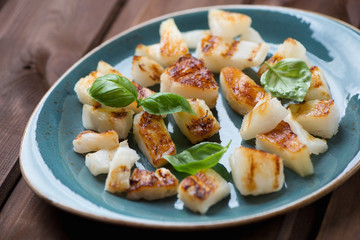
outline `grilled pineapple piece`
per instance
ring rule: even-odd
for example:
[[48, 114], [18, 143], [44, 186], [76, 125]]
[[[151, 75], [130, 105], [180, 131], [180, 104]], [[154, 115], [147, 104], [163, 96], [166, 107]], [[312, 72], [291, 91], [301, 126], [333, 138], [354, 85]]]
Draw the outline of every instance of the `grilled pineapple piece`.
[[169, 66], [176, 62], [178, 58], [185, 54], [189, 52], [185, 41], [183, 38], [181, 33], [172, 18], [171, 18], [162, 22], [160, 26], [160, 43], [147, 46], [140, 44], [136, 47], [135, 55], [142, 56], [146, 56], [158, 62], [164, 66]]
[[234, 67], [226, 67], [221, 70], [220, 75], [220, 83], [222, 91], [229, 104], [234, 111], [241, 115], [244, 115], [248, 113], [253, 109], [257, 102], [263, 98], [265, 94], [265, 90], [261, 86], [257, 85], [254, 81], [240, 70]]
[[246, 140], [256, 137], [257, 134], [265, 133], [275, 128], [282, 119], [287, 116], [288, 112], [282, 105], [280, 101], [276, 98], [271, 98], [270, 94], [266, 94], [263, 99], [261, 99], [249, 113], [244, 116], [240, 131], [240, 134], [243, 139]]
[[127, 139], [119, 144], [119, 146], [116, 151], [112, 160], [110, 163], [109, 172], [106, 179], [105, 186], [105, 190], [112, 193], [121, 192], [127, 190], [130, 186], [130, 172], [132, 167], [136, 161], [140, 159], [139, 155], [137, 154], [135, 150], [131, 149], [128, 145]]
[[98, 71], [101, 75], [112, 74], [116, 74], [120, 76], [124, 76], [121, 73], [112, 66], [106, 62], [101, 60], [101, 61], [98, 62], [97, 69], [97, 73]]
[[296, 121], [298, 121], [303, 127], [306, 130], [311, 134], [321, 137], [326, 138], [330, 138], [337, 133], [339, 125], [340, 118], [339, 111], [336, 105], [332, 99], [328, 100], [313, 100], [298, 104], [290, 104], [289, 108], [293, 115]]
[[[155, 92], [150, 89], [146, 87], [144, 87], [137, 83], [133, 81], [132, 80], [132, 84], [136, 87], [138, 93], [138, 97], [143, 99], [155, 93]], [[137, 106], [137, 102], [135, 101], [129, 105], [124, 108], [130, 110], [131, 110], [136, 113], [142, 112], [143, 111], [142, 106], [138, 107]]]
[[207, 169], [205, 170], [201, 170], [194, 175], [189, 176], [182, 180], [179, 186], [178, 191], [178, 198], [183, 201], [185, 206], [191, 210], [195, 212], [199, 212], [204, 215], [210, 207], [218, 202], [222, 199], [226, 197], [230, 192], [230, 188], [225, 179], [224, 179], [215, 171], [211, 169]]
[[99, 77], [103, 75], [97, 71], [93, 71], [88, 75], [87, 76], [80, 79], [75, 85], [74, 90], [76, 93], [79, 100], [82, 104], [88, 104], [94, 106], [100, 106], [100, 102], [99, 104], [97, 101], [90, 97], [89, 93], [87, 91], [92, 85], [95, 80]]
[[160, 76], [164, 69], [162, 66], [155, 61], [145, 56], [133, 56], [132, 64], [131, 73], [133, 80], [139, 84], [144, 87], [152, 86], [160, 83]]
[[209, 138], [218, 132], [220, 128], [220, 126], [218, 122], [207, 105], [205, 103], [203, 100], [195, 98], [191, 99], [187, 99], [196, 114], [196, 116], [186, 112], [182, 112], [174, 113], [173, 116], [175, 120], [177, 125], [183, 134], [194, 144]]
[[[266, 60], [269, 65], [273, 65], [281, 60], [285, 58], [294, 58], [299, 59], [303, 61], [310, 67], [310, 63], [306, 55], [306, 48], [298, 41], [292, 38], [287, 38], [283, 43], [279, 45], [277, 50], [270, 59]], [[264, 72], [265, 72], [269, 69], [268, 68], [266, 64], [264, 64], [259, 68], [258, 73], [259, 78]]]
[[117, 149], [118, 148], [113, 148], [115, 149], [106, 150], [108, 149], [102, 149], [96, 152], [86, 154], [85, 159], [85, 164], [86, 166], [92, 174], [92, 175], [96, 176], [100, 174], [107, 174], [109, 171], [110, 163]]
[[233, 179], [235, 185], [242, 195], [256, 195], [265, 194], [278, 191], [282, 188], [284, 182], [283, 161], [281, 157], [277, 155], [264, 152], [259, 150], [242, 147], [235, 149], [229, 160]]
[[210, 29], [212, 35], [218, 36], [227, 39], [232, 39], [244, 33], [250, 28], [252, 20], [249, 16], [239, 13], [225, 11], [217, 9], [211, 9], [208, 13], [208, 22]]
[[86, 104], [83, 105], [82, 120], [84, 128], [94, 130], [100, 132], [110, 130], [114, 130], [118, 133], [118, 137], [121, 139], [127, 138], [129, 132], [132, 126], [132, 122], [134, 113], [134, 111], [123, 108], [98, 107], [96, 107]]
[[288, 123], [290, 125], [292, 132], [294, 132], [297, 136], [300, 142], [306, 145], [310, 153], [311, 154], [315, 154], [317, 155], [326, 151], [328, 148], [326, 140], [314, 137], [305, 130], [293, 117], [290, 111], [289, 113], [284, 119], [284, 121]]
[[95, 131], [85, 130], [80, 133], [73, 141], [73, 143], [74, 151], [78, 153], [84, 153], [96, 151], [103, 149], [112, 149], [118, 146], [119, 145], [119, 141], [118, 134], [113, 130], [106, 131], [101, 133], [93, 132]]
[[182, 32], [182, 36], [185, 41], [186, 44], [188, 48], [195, 49], [197, 45], [205, 35], [210, 34], [210, 30], [206, 30], [198, 29], [197, 30], [193, 30], [185, 32]]
[[169, 155], [176, 155], [176, 147], [169, 133], [161, 116], [157, 115], [153, 115], [146, 112], [142, 112], [134, 116], [133, 131], [134, 135], [137, 143], [140, 149], [150, 163], [156, 168], [160, 167], [166, 164], [167, 160], [162, 157]]
[[[206, 36], [206, 35], [210, 35], [211, 33], [209, 29], [196, 29], [198, 30], [193, 30], [185, 32], [182, 32], [183, 39], [184, 39], [189, 49], [195, 49], [202, 38]], [[244, 31], [241, 35], [239, 39], [239, 40], [243, 40], [257, 43], [261, 43], [265, 42], [262, 38], [260, 34], [254, 29], [250, 27], [250, 28]]]
[[182, 96], [188, 99], [195, 98], [203, 99], [210, 109], [215, 107], [218, 95], [218, 86], [215, 80], [213, 75], [210, 70], [206, 68], [202, 61], [194, 57], [189, 54], [187, 54], [182, 57], [173, 65], [165, 69], [160, 78], [161, 78], [160, 91], [163, 92], [171, 92]]
[[304, 99], [305, 101], [316, 100], [316, 99], [321, 100], [326, 100], [331, 99], [331, 95], [327, 82], [323, 73], [320, 68], [316, 66], [312, 66], [311, 68], [310, 66], [311, 77], [311, 81], [310, 86], [307, 93], [306, 94]]
[[153, 172], [144, 169], [142, 170], [136, 168], [133, 172], [130, 179], [130, 186], [127, 190], [127, 198], [133, 200], [145, 199], [146, 200], [154, 200], [163, 198], [175, 195], [177, 192], [178, 184], [179, 184], [178, 180], [169, 170], [165, 168], [161, 168], [157, 169]]
[[88, 75], [80, 79], [76, 84], [74, 88], [74, 90], [76, 93], [81, 103], [86, 104], [88, 104], [94, 106], [100, 106], [100, 103], [91, 98], [87, 90], [91, 87], [93, 83], [97, 78], [107, 74], [116, 74], [122, 76], [124, 76], [123, 75], [110, 65], [107, 63], [103, 61], [99, 61], [97, 66], [97, 70], [92, 72]]
[[250, 28], [242, 33], [239, 39], [240, 40], [244, 40], [257, 43], [263, 43], [265, 42], [262, 38], [258, 31], [250, 27]]
[[254, 67], [260, 65], [264, 61], [268, 51], [269, 45], [265, 43], [258, 43], [247, 41], [232, 40], [224, 39], [218, 36], [212, 35], [206, 35], [201, 41], [198, 45], [196, 49], [196, 55], [198, 58], [203, 60], [207, 68], [208, 68], [215, 73], [219, 73], [221, 69], [227, 66], [232, 66], [242, 69], [250, 67]]
[[[97, 68], [97, 70], [101, 75], [112, 74], [116, 74], [120, 76], [125, 76], [122, 74], [109, 64], [103, 61], [99, 61]], [[150, 95], [154, 93], [155, 92], [143, 86], [136, 82], [132, 81], [130, 82], [136, 87], [138, 94], [140, 98], [145, 98]], [[142, 111], [142, 107], [137, 108], [137, 104], [135, 100], [134, 102], [124, 108], [134, 111], [136, 113], [140, 112]], [[104, 106], [102, 107], [106, 107], [108, 106]]]
[[310, 153], [308, 149], [304, 144], [300, 142], [297, 136], [291, 129], [290, 125], [284, 121], [282, 121], [272, 130], [264, 134], [260, 134], [256, 136], [256, 148], [264, 151], [278, 155], [282, 158], [284, 162], [284, 166], [292, 170], [302, 177], [312, 174], [314, 171], [312, 162], [310, 158]]

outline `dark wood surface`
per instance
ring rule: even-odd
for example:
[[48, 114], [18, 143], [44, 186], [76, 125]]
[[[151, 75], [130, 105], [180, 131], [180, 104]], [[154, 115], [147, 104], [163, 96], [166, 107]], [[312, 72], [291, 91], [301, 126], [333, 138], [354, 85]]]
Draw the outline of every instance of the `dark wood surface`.
[[49, 88], [69, 67], [90, 50], [105, 40], [128, 28], [147, 20], [171, 12], [197, 7], [224, 4], [261, 4], [291, 7], [313, 11], [340, 19], [358, 28], [360, 27], [360, 0], [244, 0], [240, 1], [192, 0], [83, 0], [22, 0], [0, 0], [0, 74], [1, 78], [0, 99], [0, 115], [0, 239], [84, 239], [96, 236], [103, 237], [124, 237], [126, 233], [133, 234], [142, 233], [157, 234], [153, 237], [205, 237], [215, 233], [226, 233], [227, 238], [250, 239], [360, 239], [360, 190], [360, 172], [352, 176], [348, 181], [328, 195], [304, 207], [285, 214], [255, 223], [242, 226], [206, 231], [167, 233], [168, 235], [159, 235], [159, 230], [142, 229], [113, 225], [83, 218], [58, 209], [39, 198], [27, 185], [20, 173], [18, 158], [22, 135], [30, 115], [41, 98]]

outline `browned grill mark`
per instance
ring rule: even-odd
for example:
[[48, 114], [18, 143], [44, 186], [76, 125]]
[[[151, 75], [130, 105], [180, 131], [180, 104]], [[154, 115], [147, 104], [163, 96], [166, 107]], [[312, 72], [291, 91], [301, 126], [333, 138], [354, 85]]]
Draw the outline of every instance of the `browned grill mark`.
[[178, 180], [168, 172], [163, 171], [162, 169], [158, 169], [154, 172], [149, 171], [145, 169], [140, 169], [136, 168], [132, 174], [131, 178], [130, 179], [130, 188], [126, 192], [130, 192], [145, 188], [164, 187], [173, 187], [178, 185]]
[[237, 50], [237, 47], [240, 42], [241, 41], [235, 40], [229, 45], [229, 46], [226, 52], [222, 53], [221, 52], [221, 56], [226, 57], [224, 58], [228, 58], [232, 57]]
[[206, 110], [206, 114], [199, 118], [195, 118], [191, 119], [191, 122], [187, 123], [186, 126], [189, 131], [190, 131], [191, 135], [193, 135], [199, 137], [205, 136], [214, 131], [214, 123], [215, 119], [213, 117], [209, 116], [208, 110]]
[[305, 148], [306, 146], [299, 141], [297, 135], [293, 132], [292, 131], [290, 125], [284, 121], [281, 121], [273, 130], [265, 134], [258, 135], [257, 138], [261, 140], [266, 140], [274, 143], [285, 149], [286, 149], [292, 152], [298, 152]]
[[249, 106], [253, 107], [263, 98], [265, 94], [265, 90], [260, 86], [256, 84], [256, 83], [240, 70], [234, 67], [227, 67], [222, 69], [222, 73], [224, 77], [225, 82], [231, 90], [231, 91], [237, 102], [244, 103]]
[[262, 44], [260, 43], [259, 43], [256, 48], [254, 48], [250, 54], [249, 59], [248, 57], [248, 61], [251, 61], [249, 62], [253, 61], [253, 60], [257, 55], [259, 51], [261, 48]]
[[211, 35], [206, 36], [208, 37], [202, 39], [201, 46], [202, 52], [205, 54], [212, 51], [217, 46], [219, 41], [219, 37]]
[[177, 61], [176, 63], [166, 70], [169, 75], [173, 81], [178, 82], [185, 85], [197, 87], [203, 89], [211, 89], [218, 88], [216, 81], [215, 81], [212, 73], [209, 69], [205, 67], [204, 63], [200, 60], [194, 57], [190, 54], [186, 54]]
[[183, 180], [180, 187], [186, 191], [186, 192], [191, 190], [192, 194], [191, 193], [192, 196], [201, 200], [205, 200], [214, 192], [215, 192], [218, 187], [218, 186], [214, 181], [214, 179], [210, 177], [201, 171], [200, 171], [194, 175], [188, 177]]
[[176, 147], [170, 136], [162, 119], [162, 115], [153, 115], [146, 112], [143, 112], [140, 118], [139, 123], [139, 132], [143, 139], [145, 145], [148, 150], [154, 165], [157, 165], [159, 162], [166, 161], [162, 156], [171, 155], [176, 155]]
[[255, 173], [255, 169], [257, 168], [257, 165], [252, 155], [248, 155], [249, 162], [250, 168], [247, 175], [245, 180], [246, 184], [246, 188], [250, 191], [254, 191], [257, 187], [254, 177]]

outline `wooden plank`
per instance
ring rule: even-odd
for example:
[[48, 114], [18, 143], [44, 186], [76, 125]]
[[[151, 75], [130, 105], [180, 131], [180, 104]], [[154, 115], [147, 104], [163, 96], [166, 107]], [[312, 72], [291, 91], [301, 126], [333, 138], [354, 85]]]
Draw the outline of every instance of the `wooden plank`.
[[59, 226], [58, 218], [55, 217], [58, 210], [46, 203], [35, 195], [33, 191], [28, 187], [24, 179], [21, 179], [13, 193], [0, 213], [0, 233], [1, 239], [66, 239], [66, 236]]
[[329, 203], [324, 219], [317, 237], [318, 240], [327, 239], [325, 240], [338, 239], [360, 239], [360, 203], [359, 205], [360, 193], [359, 189], [360, 183], [360, 171], [353, 176], [343, 185], [339, 188], [333, 192], [332, 197]]
[[121, 13], [118, 17], [113, 26], [105, 38], [107, 39], [133, 26], [148, 20], [159, 16], [177, 11], [200, 7], [220, 5], [233, 4], [249, 4], [252, 0], [241, 0], [237, 1], [231, 0], [204, 0], [200, 1], [188, 0], [166, 0], [168, 1], [158, 0], [145, 1], [139, 0], [132, 0], [127, 2], [123, 9]]
[[89, 2], [68, 0], [64, 1], [54, 1], [39, 0], [35, 1], [9, 1], [5, 3], [0, 12], [0, 50], [1, 54], [0, 63], [1, 82], [0, 95], [0, 102], [4, 103], [0, 110], [0, 125], [1, 129], [0, 142], [2, 149], [0, 153], [0, 197], [0, 206], [20, 175], [19, 167], [17, 162], [20, 143], [24, 129], [30, 115], [37, 103], [47, 90], [58, 78], [63, 72], [82, 56], [97, 37], [104, 25], [111, 16], [113, 8], [121, 3], [115, 0], [105, 2], [98, 0]]
[[285, 0], [254, 0], [251, 4], [261, 4], [281, 6], [296, 8], [313, 11], [319, 13], [325, 14], [339, 19], [352, 24], [358, 28], [360, 25], [360, 15], [359, 17], [360, 2], [357, 0], [349, 0], [345, 1], [335, 0], [291, 0], [293, 1]]
[[283, 223], [277, 239], [279, 240], [292, 239], [302, 240], [311, 239], [315, 238], [319, 230], [322, 219], [327, 207], [331, 194], [326, 195], [326, 196], [311, 204], [294, 211], [287, 214], [285, 219]]
[[[129, 233], [160, 234], [157, 231], [119, 227], [81, 218], [54, 208], [37, 197], [25, 184], [23, 180], [21, 180], [8, 200], [0, 213], [0, 236], [7, 236], [11, 239], [19, 239], [30, 236], [35, 239], [68, 239], [90, 237], [112, 237], [119, 234], [123, 236]], [[86, 42], [85, 46], [77, 46], [86, 49], [91, 48], [103, 39], [106, 39], [129, 27], [151, 18], [177, 10], [209, 4], [211, 5], [229, 3], [234, 1], [173, 1], [165, 2], [157, 0], [151, 1], [129, 0], [112, 26], [112, 21], [108, 16], [100, 25], [92, 36], [87, 36], [90, 40]], [[296, 237], [302, 231], [306, 231], [297, 239], [305, 239], [304, 236], [313, 236], [311, 228], [307, 226], [305, 230], [301, 227], [306, 219], [306, 225], [312, 224], [319, 215], [316, 209], [316, 203], [297, 211], [293, 212], [285, 216], [281, 216], [257, 223], [226, 229], [227, 237], [247, 239], [273, 239], [279, 237], [279, 239], [290, 239]], [[49, 44], [47, 51], [52, 51], [46, 55], [54, 60], [50, 61], [46, 58], [41, 62], [39, 57], [32, 61], [21, 62], [22, 71], [34, 72], [31, 79], [44, 81], [36, 86], [47, 86], [37, 94], [42, 94], [55, 79], [73, 63], [68, 63], [77, 60], [86, 50], [82, 50], [73, 55], [68, 53], [62, 55], [67, 39], [62, 38], [60, 33], [56, 36], [61, 38], [56, 43], [62, 46], [56, 52]], [[170, 233], [185, 237], [190, 236], [204, 236], [204, 232], [193, 233], [183, 232]], [[32, 3], [43, 12], [46, 4], [39, 5]], [[3, 29], [0, 22], [0, 46]], [[210, 236], [221, 231], [211, 231], [206, 234]], [[111, 26], [110, 31], [107, 35], [105, 26]], [[110, 12], [115, 16], [117, 11], [113, 8]], [[85, 13], [76, 13], [80, 15], [86, 20]], [[56, 54], [65, 59], [56, 60]], [[74, 41], [78, 44], [78, 34]], [[3, 12], [0, 12], [0, 20], [5, 18], [1, 18]], [[323, 204], [322, 199], [317, 204]], [[115, 7], [121, 8], [118, 3]], [[98, 6], [97, 11], [103, 8]], [[103, 5], [107, 1], [101, 1]], [[59, 7], [58, 11], [64, 11]], [[60, 61], [59, 67], [56, 61]], [[28, 107], [34, 107], [34, 103]], [[0, 135], [0, 143], [3, 142]], [[31, 55], [30, 60], [35, 58]], [[27, 78], [23, 75], [22, 80]], [[27, 47], [33, 45], [29, 43]]]
[[[0, 214], [0, 236], [4, 236], [10, 239], [20, 239], [29, 236], [35, 239], [68, 239], [101, 236], [113, 237], [115, 235], [130, 233], [134, 234], [139, 233], [139, 229], [128, 228], [110, 225], [86, 219], [58, 210], [53, 207], [48, 205], [31, 191], [26, 185], [23, 179], [21, 179], [4, 206]], [[284, 216], [280, 216], [268, 220], [240, 227], [236, 227], [227, 229], [232, 236], [240, 237], [244, 239], [264, 239], [264, 233], [266, 233], [268, 239], [272, 239], [276, 237], [280, 226]], [[155, 230], [145, 230], [140, 229], [141, 233], [158, 234], [159, 232]], [[216, 231], [208, 231], [206, 235], [211, 236], [215, 233], [219, 233], [220, 229]], [[188, 232], [178, 232], [184, 237], [190, 236]], [[194, 235], [204, 237], [205, 232], [198, 232]], [[134, 24], [139, 23], [135, 21]]]
[[[108, 224], [80, 217], [57, 209], [49, 205], [41, 199], [37, 197], [27, 185], [22, 178], [4, 207], [0, 214], [0, 235], [4, 239], [27, 239], [29, 235], [33, 239], [110, 239], [114, 236], [139, 236], [139, 233], [151, 236], [158, 236], [161, 234], [174, 236], [175, 235], [181, 238], [204, 238], [212, 239], [213, 236], [224, 232], [224, 229], [218, 229], [203, 231], [196, 231], [190, 233], [186, 231], [166, 231], [154, 229], [141, 229]], [[283, 220], [283, 216], [279, 216], [260, 222], [248, 225], [226, 228], [227, 238], [231, 238], [247, 240], [266, 239], [275, 239]]]

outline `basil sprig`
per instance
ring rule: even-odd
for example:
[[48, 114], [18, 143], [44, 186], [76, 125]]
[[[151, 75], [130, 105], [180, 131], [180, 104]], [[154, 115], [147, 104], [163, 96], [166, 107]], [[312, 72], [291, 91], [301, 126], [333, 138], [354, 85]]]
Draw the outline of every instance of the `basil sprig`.
[[308, 67], [304, 61], [297, 59], [291, 58], [287, 58], [282, 60], [271, 66], [266, 62], [264, 63], [268, 66], [268, 70], [262, 75], [260, 80], [262, 85], [264, 86], [265, 91], [270, 92], [273, 96], [297, 101], [302, 102], [310, 86], [311, 78], [311, 73]]
[[168, 155], [164, 157], [177, 171], [181, 172], [185, 172], [191, 174], [196, 174], [199, 170], [204, 169], [210, 168], [216, 165], [223, 155], [227, 150], [231, 142], [231, 140], [225, 148], [220, 144], [213, 142], [203, 142], [193, 146], [176, 155]]
[[143, 110], [151, 114], [157, 115], [170, 114], [178, 112], [187, 112], [192, 114], [196, 114], [187, 100], [179, 95], [172, 93], [161, 92], [159, 93], [155, 93], [146, 98], [142, 99], [138, 97], [138, 93], [136, 87], [125, 77], [114, 74], [107, 74], [96, 79], [88, 91], [90, 96], [95, 100], [102, 104], [112, 107], [125, 107], [135, 101], [137, 102], [137, 107], [143, 106]]

